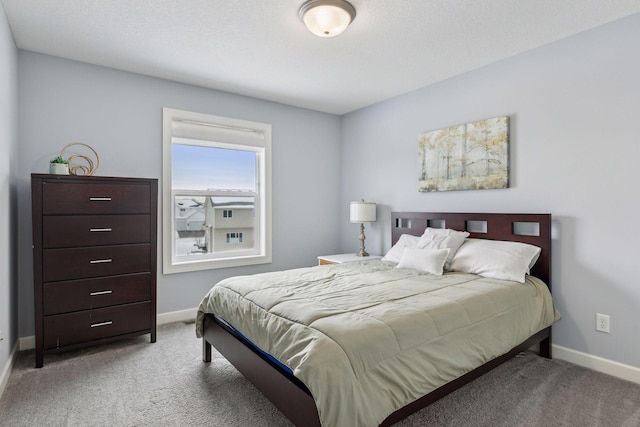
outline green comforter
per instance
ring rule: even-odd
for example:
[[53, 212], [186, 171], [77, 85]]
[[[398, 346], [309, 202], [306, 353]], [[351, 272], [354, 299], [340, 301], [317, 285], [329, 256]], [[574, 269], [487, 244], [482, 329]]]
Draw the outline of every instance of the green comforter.
[[371, 260], [228, 278], [213, 286], [199, 306], [196, 323], [197, 335], [201, 337], [203, 313], [214, 313], [225, 319], [254, 343], [289, 367], [313, 394], [323, 426], [376, 426], [396, 410], [523, 342], [528, 337], [559, 319], [546, 284], [528, 275], [525, 284], [488, 279], [466, 273], [448, 273], [436, 276], [407, 269], [395, 269], [392, 264]]

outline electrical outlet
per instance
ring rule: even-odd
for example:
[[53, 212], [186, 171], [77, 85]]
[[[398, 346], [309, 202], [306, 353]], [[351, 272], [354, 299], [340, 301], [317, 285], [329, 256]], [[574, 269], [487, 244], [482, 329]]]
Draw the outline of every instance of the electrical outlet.
[[610, 319], [609, 315], [602, 314], [596, 313], [596, 330], [601, 332], [610, 333]]

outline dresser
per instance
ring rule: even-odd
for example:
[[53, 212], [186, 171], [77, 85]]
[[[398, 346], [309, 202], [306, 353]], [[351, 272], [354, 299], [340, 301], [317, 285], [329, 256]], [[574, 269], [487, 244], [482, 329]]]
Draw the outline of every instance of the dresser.
[[157, 205], [157, 179], [31, 174], [32, 194], [36, 367], [42, 367], [45, 353], [77, 348], [135, 335], [150, 334], [150, 342], [156, 342]]

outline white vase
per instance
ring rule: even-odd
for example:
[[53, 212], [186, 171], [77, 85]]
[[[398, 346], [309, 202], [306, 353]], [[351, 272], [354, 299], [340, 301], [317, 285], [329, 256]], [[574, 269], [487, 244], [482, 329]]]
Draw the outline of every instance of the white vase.
[[62, 175], [68, 175], [69, 171], [68, 164], [56, 163], [50, 163], [49, 173], [51, 174]]

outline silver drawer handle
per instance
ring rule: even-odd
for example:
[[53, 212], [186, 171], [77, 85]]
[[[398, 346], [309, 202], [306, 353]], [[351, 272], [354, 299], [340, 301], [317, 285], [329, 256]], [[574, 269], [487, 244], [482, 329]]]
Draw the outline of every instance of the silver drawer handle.
[[110, 201], [112, 200], [111, 197], [90, 197], [89, 200], [92, 201]]
[[112, 259], [99, 259], [97, 260], [90, 260], [89, 262], [92, 264], [108, 263], [112, 262]]
[[111, 294], [113, 292], [110, 290], [106, 290], [104, 291], [91, 292], [90, 295], [90, 296], [94, 296], [101, 295]]
[[112, 228], [90, 228], [90, 232], [111, 232], [112, 230]]
[[108, 322], [104, 322], [91, 324], [91, 328], [105, 326], [111, 325], [114, 322], [110, 321], [106, 321]]

